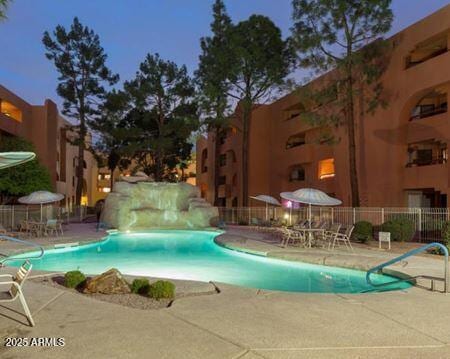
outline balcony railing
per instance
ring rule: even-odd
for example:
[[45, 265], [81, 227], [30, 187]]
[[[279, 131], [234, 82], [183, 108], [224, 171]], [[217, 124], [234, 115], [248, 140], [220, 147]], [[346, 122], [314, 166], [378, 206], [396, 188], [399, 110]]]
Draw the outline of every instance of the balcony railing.
[[447, 111], [447, 104], [444, 104], [444, 105], [440, 107], [436, 107], [431, 109], [422, 110], [419, 114], [411, 116], [410, 119], [410, 121], [421, 119], [448, 112]]
[[447, 163], [447, 158], [441, 157], [434, 157], [436, 158], [426, 159], [416, 159], [409, 162], [406, 165], [407, 168], [411, 167], [420, 166], [426, 166], [439, 164], [443, 164]]

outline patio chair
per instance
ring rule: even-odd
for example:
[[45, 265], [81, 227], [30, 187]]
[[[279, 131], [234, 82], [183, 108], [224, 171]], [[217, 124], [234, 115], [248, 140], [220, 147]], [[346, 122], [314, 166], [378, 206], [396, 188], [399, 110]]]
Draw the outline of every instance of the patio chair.
[[49, 235], [53, 234], [53, 235], [57, 236], [60, 234], [60, 230], [62, 233], [62, 227], [58, 222], [56, 219], [48, 219], [45, 225], [44, 229], [44, 233], [45, 235]]
[[304, 232], [291, 229], [290, 229], [283, 227], [283, 239], [282, 243], [285, 248], [291, 241], [293, 245], [294, 243], [298, 242], [303, 245], [305, 245], [306, 241], [306, 237], [304, 233]]
[[324, 234], [324, 239], [325, 241], [328, 245], [328, 249], [330, 249], [333, 244], [335, 237], [340, 233], [339, 231], [342, 225], [338, 223], [333, 223], [329, 228]]
[[339, 247], [339, 242], [344, 242], [345, 247], [350, 250], [353, 251], [353, 248], [350, 241], [351, 235], [353, 231], [354, 227], [355, 226], [350, 226], [349, 228], [348, 226], [344, 234], [340, 233], [337, 233], [334, 238], [333, 241], [332, 249], [334, 250], [336, 243]]
[[[22, 288], [32, 268], [32, 264], [28, 261], [25, 261], [14, 276], [9, 274], [0, 275], [0, 287], [10, 285], [10, 289], [6, 291], [0, 291], [0, 303], [8, 302], [12, 302], [19, 299], [24, 310], [25, 315], [31, 327], [35, 325], [35, 324], [28, 306], [23, 293]], [[3, 281], [3, 278], [8, 278], [11, 279], [7, 281]]]

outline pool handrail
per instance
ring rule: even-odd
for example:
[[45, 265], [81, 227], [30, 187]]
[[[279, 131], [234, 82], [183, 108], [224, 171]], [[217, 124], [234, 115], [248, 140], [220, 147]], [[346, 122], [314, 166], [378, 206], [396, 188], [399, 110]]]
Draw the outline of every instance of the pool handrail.
[[448, 293], [450, 288], [449, 287], [449, 267], [448, 263], [449, 253], [448, 248], [442, 244], [437, 242], [434, 242], [423, 246], [419, 248], [414, 249], [383, 263], [372, 268], [367, 271], [366, 276], [366, 280], [368, 284], [374, 287], [380, 287], [401, 282], [407, 281], [411, 281], [413, 278], [402, 279], [389, 282], [376, 284], [371, 281], [370, 275], [376, 272], [382, 272], [383, 268], [393, 264], [402, 260], [425, 251], [430, 248], [437, 247], [441, 249], [444, 253], [444, 293]]
[[18, 257], [14, 258], [14, 256], [9, 256], [0, 260], [0, 268], [4, 266], [4, 263], [8, 261], [19, 260], [39, 259], [43, 257], [44, 253], [44, 248], [41, 246], [32, 242], [27, 241], [20, 239], [4, 235], [0, 235], [0, 239], [2, 239], [18, 243], [37, 248], [40, 250], [40, 254], [38, 256], [28, 257], [22, 257], [18, 258]]

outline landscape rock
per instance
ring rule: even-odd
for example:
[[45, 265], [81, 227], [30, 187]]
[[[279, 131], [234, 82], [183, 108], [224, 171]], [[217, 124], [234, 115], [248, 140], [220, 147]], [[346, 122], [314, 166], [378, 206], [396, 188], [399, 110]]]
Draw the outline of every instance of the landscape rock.
[[113, 294], [126, 294], [131, 292], [130, 288], [127, 282], [122, 275], [118, 270], [113, 268], [104, 273], [89, 280], [88, 281], [84, 290], [85, 293], [90, 293]]

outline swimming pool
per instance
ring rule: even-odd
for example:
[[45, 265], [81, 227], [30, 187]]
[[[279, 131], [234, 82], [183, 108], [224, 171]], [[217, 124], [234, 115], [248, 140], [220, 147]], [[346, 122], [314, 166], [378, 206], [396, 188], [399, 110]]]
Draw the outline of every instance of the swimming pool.
[[[254, 288], [273, 290], [301, 292], [357, 293], [374, 289], [365, 281], [365, 272], [353, 270], [274, 259], [240, 252], [221, 247], [214, 242], [214, 237], [221, 233], [209, 231], [171, 231], [165, 230], [140, 233], [112, 233], [104, 241], [80, 246], [46, 250], [43, 258], [32, 261], [34, 270], [59, 271], [80, 270], [88, 274], [99, 274], [111, 268], [116, 268], [124, 274], [140, 276], [219, 282]], [[392, 281], [392, 277], [381, 275], [374, 275], [372, 280], [376, 283]], [[406, 282], [383, 288], [392, 290], [410, 287]], [[22, 260], [8, 261], [8, 265], [19, 266]], [[29, 253], [16, 257], [27, 257]]]

